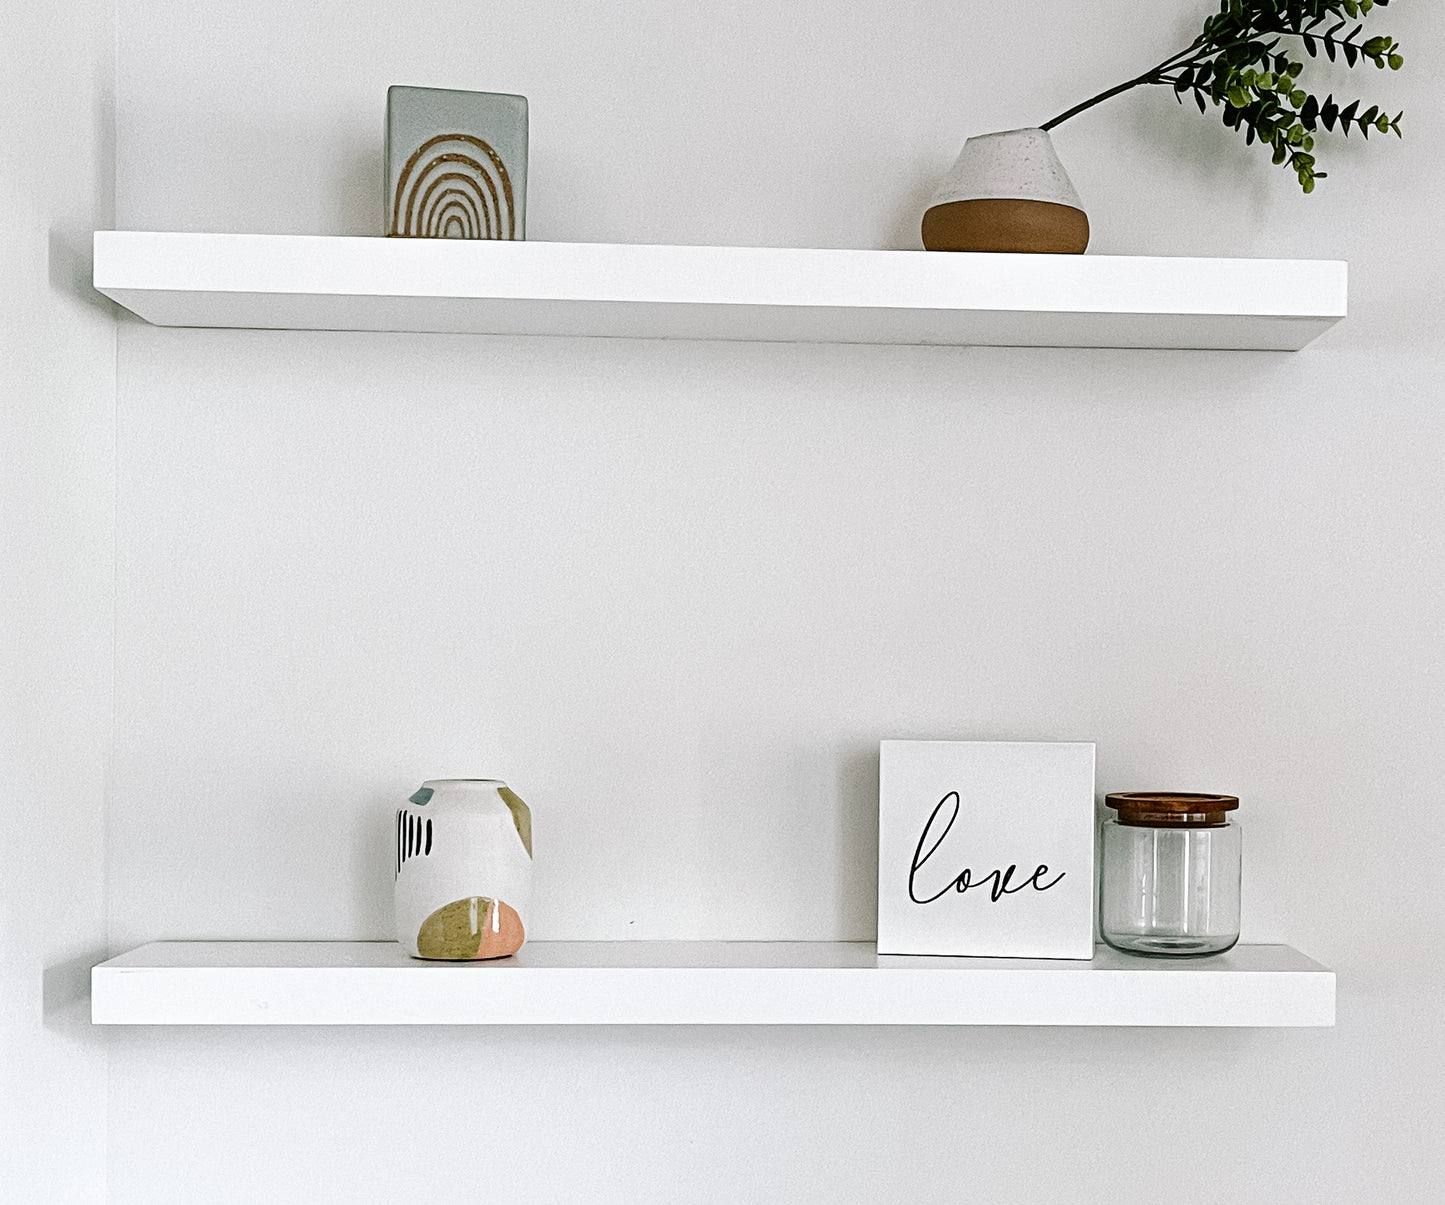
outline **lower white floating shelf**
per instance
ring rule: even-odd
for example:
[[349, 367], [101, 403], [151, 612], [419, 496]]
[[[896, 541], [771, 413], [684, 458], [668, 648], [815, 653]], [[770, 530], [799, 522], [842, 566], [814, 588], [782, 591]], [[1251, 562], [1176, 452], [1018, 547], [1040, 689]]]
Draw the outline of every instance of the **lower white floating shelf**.
[[872, 943], [716, 942], [531, 942], [512, 958], [480, 964], [413, 961], [392, 942], [165, 942], [148, 944], [93, 968], [91, 1017], [96, 1024], [198, 1025], [649, 1024], [1232, 1026], [1332, 1026], [1335, 1013], [1335, 974], [1285, 945], [1244, 946], [1207, 959], [1166, 960], [1126, 955], [1101, 946], [1091, 961], [879, 956]]
[[163, 326], [313, 330], [395, 331], [838, 343], [1299, 350], [1347, 314], [1347, 264], [1332, 261], [642, 245], [494, 240], [100, 231], [94, 237], [94, 287], [149, 322]]

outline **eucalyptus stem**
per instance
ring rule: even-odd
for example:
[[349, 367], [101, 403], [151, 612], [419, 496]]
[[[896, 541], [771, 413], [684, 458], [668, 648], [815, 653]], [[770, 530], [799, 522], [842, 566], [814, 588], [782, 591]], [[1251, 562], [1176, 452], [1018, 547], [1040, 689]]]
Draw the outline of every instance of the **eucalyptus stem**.
[[1115, 86], [1065, 111], [1044, 123], [1039, 128], [1047, 132], [1065, 121], [1113, 97], [1138, 86], [1160, 82], [1161, 73], [1174, 66], [1181, 66], [1188, 61], [1188, 56], [1200, 46], [1197, 41], [1184, 50], [1164, 60], [1149, 71], [1133, 79]]
[[1065, 121], [1113, 97], [1138, 86], [1152, 82], [1152, 72], [1111, 88], [1065, 111], [1046, 122], [1042, 123], [1039, 128], [1045, 131], [1049, 131]]
[[[1220, 0], [1219, 11], [1204, 20], [1202, 32], [1186, 47], [1149, 70], [1058, 114], [1040, 126], [1045, 132], [1115, 96], [1143, 85], [1168, 85], [1181, 102], [1190, 95], [1204, 114], [1210, 105], [1220, 108], [1223, 124], [1273, 149], [1273, 161], [1294, 171], [1307, 194], [1326, 173], [1315, 170], [1314, 135], [1322, 127], [1325, 131], [1399, 133], [1400, 113], [1392, 118], [1375, 105], [1359, 113], [1360, 100], [1338, 105], [1331, 94], [1321, 101], [1298, 82], [1305, 67], [1296, 50], [1279, 50], [1281, 38], [1296, 39], [1311, 59], [1322, 50], [1331, 61], [1342, 56], [1349, 68], [1364, 60], [1382, 69], [1398, 70], [1404, 61], [1398, 43], [1386, 35], [1360, 41], [1361, 21], [1373, 8], [1386, 6], [1390, 0]], [[1354, 20], [1354, 29], [1341, 33]]]

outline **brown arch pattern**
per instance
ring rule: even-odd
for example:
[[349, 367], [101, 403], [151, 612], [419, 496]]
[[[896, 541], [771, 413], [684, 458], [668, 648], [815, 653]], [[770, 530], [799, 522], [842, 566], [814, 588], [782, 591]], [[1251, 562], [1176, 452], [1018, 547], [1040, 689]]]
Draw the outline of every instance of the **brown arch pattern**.
[[[474, 232], [463, 237], [516, 239], [516, 217], [511, 179], [500, 157], [489, 144], [469, 134], [445, 134], [429, 139], [409, 158], [398, 179], [392, 206], [390, 234], [395, 236], [443, 237], [453, 217], [461, 217], [461, 226]], [[445, 144], [460, 144], [481, 154], [444, 149]], [[444, 211], [449, 214], [445, 221], [440, 220]]]
[[[440, 202], [425, 228], [428, 237], [456, 237], [466, 239], [475, 239], [483, 236], [476, 226], [476, 214], [474, 209], [459, 198]], [[454, 222], [459, 232], [454, 236], [450, 232]]]
[[430, 233], [431, 217], [444, 198], [450, 196], [462, 196], [476, 215], [476, 226], [487, 231], [474, 237], [497, 238], [496, 230], [500, 228], [499, 200], [491, 188], [483, 193], [472, 176], [464, 172], [438, 172], [430, 176], [425, 172], [419, 175], [414, 195], [415, 222], [408, 216], [409, 224], [415, 225], [416, 233], [424, 237], [438, 237]]
[[[437, 204], [437, 193], [448, 186], [459, 187], [470, 193], [483, 225], [493, 232], [487, 237], [498, 237], [497, 231], [504, 229], [503, 198], [484, 166], [477, 159], [457, 154], [443, 154], [423, 165], [413, 177], [401, 218], [398, 233], [422, 237], [428, 237], [429, 216]], [[443, 170], [449, 167], [460, 167], [464, 170]]]

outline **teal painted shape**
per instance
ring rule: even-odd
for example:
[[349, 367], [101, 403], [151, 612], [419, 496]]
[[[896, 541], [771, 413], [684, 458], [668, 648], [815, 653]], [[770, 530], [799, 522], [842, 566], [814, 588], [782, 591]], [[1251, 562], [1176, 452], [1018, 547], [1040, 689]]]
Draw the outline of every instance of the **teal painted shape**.
[[409, 798], [409, 802], [421, 806], [426, 805], [434, 794], [433, 788], [422, 787]]

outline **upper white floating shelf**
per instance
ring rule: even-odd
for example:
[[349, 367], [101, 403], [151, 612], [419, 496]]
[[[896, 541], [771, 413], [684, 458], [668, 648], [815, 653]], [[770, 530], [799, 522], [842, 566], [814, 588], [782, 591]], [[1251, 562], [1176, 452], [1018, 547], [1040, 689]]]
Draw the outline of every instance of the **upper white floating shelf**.
[[1336, 261], [950, 253], [105, 231], [94, 234], [94, 287], [148, 321], [162, 326], [515, 334], [848, 343], [1298, 350], [1346, 315], [1347, 264]]
[[1335, 1023], [1335, 975], [1286, 946], [1243, 946], [1207, 959], [1149, 959], [1099, 947], [1092, 961], [1028, 960], [879, 956], [871, 943], [622, 942], [529, 942], [515, 957], [481, 964], [413, 961], [393, 942], [165, 942], [146, 945], [93, 968], [91, 1017], [96, 1024], [687, 1024], [1213, 1026], [1326, 1026]]

